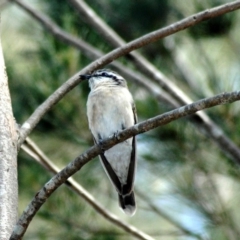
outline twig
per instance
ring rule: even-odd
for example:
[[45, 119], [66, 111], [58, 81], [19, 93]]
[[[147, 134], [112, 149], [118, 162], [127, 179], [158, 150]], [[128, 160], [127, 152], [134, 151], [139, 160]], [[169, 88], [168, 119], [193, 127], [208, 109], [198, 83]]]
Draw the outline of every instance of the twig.
[[[126, 232], [139, 239], [148, 240], [152, 239], [151, 237], [146, 234], [135, 227], [128, 224], [121, 220], [115, 215], [106, 210], [106, 208], [102, 206], [101, 205], [92, 195], [77, 182], [73, 179], [69, 177], [65, 183], [68, 187], [79, 195], [102, 216], [109, 221], [122, 229]], [[28, 154], [32, 157], [45, 168], [54, 174], [59, 174], [60, 170], [41, 150], [32, 140], [28, 137], [22, 146], [22, 149]]]
[[25, 232], [32, 219], [37, 212], [51, 194], [72, 175], [82, 168], [81, 167], [93, 158], [100, 154], [103, 148], [106, 150], [114, 145], [127, 139], [135, 135], [142, 133], [171, 122], [179, 118], [193, 114], [198, 111], [211, 107], [222, 104], [231, 103], [235, 101], [240, 100], [240, 92], [223, 93], [210, 98], [206, 98], [185, 106], [179, 108], [137, 124], [131, 127], [120, 132], [115, 136], [109, 138], [101, 142], [101, 146], [94, 146], [79, 156], [51, 179], [50, 181], [46, 183], [42, 189], [37, 193], [25, 210], [19, 220], [14, 230], [10, 239], [13, 240], [21, 239]]

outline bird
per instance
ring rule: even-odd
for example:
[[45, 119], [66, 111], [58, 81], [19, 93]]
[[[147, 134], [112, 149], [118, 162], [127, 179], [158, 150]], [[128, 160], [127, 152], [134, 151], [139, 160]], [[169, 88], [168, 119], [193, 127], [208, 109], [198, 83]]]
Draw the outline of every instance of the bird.
[[[115, 135], [120, 131], [130, 127], [137, 123], [137, 119], [136, 108], [131, 94], [128, 88], [126, 80], [116, 72], [108, 69], [100, 69], [91, 74], [79, 75], [82, 80], [88, 79], [90, 90], [87, 101], [87, 116], [90, 130], [92, 134], [95, 144], [101, 145], [102, 140]], [[132, 216], [136, 213], [136, 205], [134, 191], [134, 184], [136, 164], [136, 138], [134, 136], [105, 151], [103, 149], [99, 156], [103, 167], [107, 175], [118, 193], [119, 206], [127, 215]]]

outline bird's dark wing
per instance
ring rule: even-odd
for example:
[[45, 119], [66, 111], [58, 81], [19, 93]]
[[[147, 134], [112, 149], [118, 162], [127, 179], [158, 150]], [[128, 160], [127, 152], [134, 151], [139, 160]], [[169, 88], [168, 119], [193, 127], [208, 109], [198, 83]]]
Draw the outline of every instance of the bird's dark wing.
[[[135, 174], [136, 164], [136, 139], [134, 135], [132, 138], [132, 149], [131, 156], [128, 173], [127, 183], [123, 186], [122, 193], [124, 195], [128, 194], [132, 191]], [[137, 118], [136, 109], [134, 104], [132, 104], [132, 108], [134, 117], [134, 124], [138, 123], [137, 122]]]
[[[102, 162], [107, 172], [109, 177], [115, 186], [118, 193], [121, 194], [122, 190], [122, 186], [120, 182], [118, 177], [113, 170], [110, 164], [107, 160], [104, 154], [104, 151], [99, 155]], [[93, 138], [96, 145], [97, 144], [98, 144], [95, 138]], [[99, 139], [101, 139], [101, 136], [99, 136]]]
[[122, 194], [122, 184], [120, 182], [118, 177], [115, 173], [110, 164], [107, 160], [103, 152], [102, 154], [101, 152], [100, 157], [105, 168], [111, 180], [115, 186], [119, 194]]

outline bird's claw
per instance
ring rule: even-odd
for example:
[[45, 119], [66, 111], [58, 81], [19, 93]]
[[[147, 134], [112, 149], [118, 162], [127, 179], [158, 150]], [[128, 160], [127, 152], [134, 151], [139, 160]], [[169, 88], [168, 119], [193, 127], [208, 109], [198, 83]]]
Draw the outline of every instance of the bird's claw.
[[98, 144], [100, 147], [102, 152], [104, 153], [105, 151], [105, 149], [103, 145], [103, 140], [101, 139], [99, 139]]

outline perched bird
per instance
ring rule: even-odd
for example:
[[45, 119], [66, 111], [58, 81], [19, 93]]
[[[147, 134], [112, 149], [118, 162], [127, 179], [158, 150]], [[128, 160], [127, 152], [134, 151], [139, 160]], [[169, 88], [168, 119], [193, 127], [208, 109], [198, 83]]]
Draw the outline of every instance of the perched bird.
[[[89, 80], [90, 91], [87, 102], [87, 115], [89, 123], [89, 127], [94, 138], [95, 144], [100, 144], [103, 139], [110, 137], [122, 130], [134, 125], [137, 121], [136, 111], [132, 96], [128, 89], [125, 79], [117, 73], [107, 69], [100, 69], [89, 75], [80, 75], [80, 78]], [[136, 141], [134, 136], [116, 145], [100, 154], [100, 160], [108, 176], [118, 193], [120, 206], [126, 214], [131, 215], [135, 214], [136, 208], [135, 200], [133, 188], [136, 164]]]

